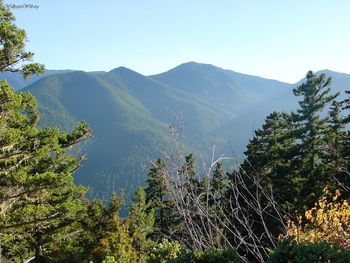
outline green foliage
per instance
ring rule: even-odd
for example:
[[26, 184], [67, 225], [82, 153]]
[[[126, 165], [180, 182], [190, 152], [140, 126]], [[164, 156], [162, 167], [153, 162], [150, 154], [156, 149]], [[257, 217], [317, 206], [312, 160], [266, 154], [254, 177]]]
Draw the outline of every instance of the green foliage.
[[[346, 151], [347, 146], [349, 137], [348, 133], [345, 128], [346, 124], [345, 118], [343, 112], [344, 101], [341, 102], [333, 101], [331, 106], [329, 110], [329, 116], [327, 128], [325, 136], [326, 143], [325, 158], [325, 163], [328, 176], [329, 174], [330, 180], [328, 186], [331, 190], [335, 190], [339, 188], [339, 183], [345, 186], [349, 185], [350, 179], [346, 172], [347, 166], [349, 162]], [[346, 190], [343, 194], [347, 195]]]
[[178, 231], [179, 227], [179, 218], [176, 210], [174, 206], [174, 202], [169, 195], [168, 191], [167, 186], [170, 182], [165, 181], [170, 179], [166, 177], [166, 167], [164, 162], [159, 158], [151, 167], [146, 181], [147, 185], [145, 189], [146, 199], [149, 204], [149, 210], [154, 209], [154, 227], [153, 232], [151, 235], [152, 240], [160, 242], [165, 238], [174, 238]]
[[292, 158], [295, 146], [294, 143], [296, 139], [293, 133], [293, 126], [291, 116], [286, 113], [273, 112], [268, 116], [266, 118], [262, 128], [255, 131], [255, 137], [249, 142], [246, 153], [245, 151], [246, 159], [242, 166], [242, 170], [246, 173], [259, 176], [261, 179], [260, 183], [265, 187], [272, 187], [274, 193], [274, 197], [278, 203], [287, 207], [298, 197], [298, 192], [299, 188], [298, 184], [299, 180], [294, 180], [294, 174], [291, 173], [293, 165]]
[[[48, 259], [46, 251], [51, 242], [66, 238], [74, 233], [78, 221], [85, 209], [80, 201], [86, 190], [74, 184], [72, 174], [79, 166], [79, 160], [69, 154], [69, 148], [84, 139], [89, 133], [89, 129], [86, 123], [82, 123], [70, 134], [65, 133], [56, 128], [37, 128], [39, 117], [36, 100], [29, 93], [17, 93], [4, 81], [0, 81], [0, 206], [0, 226], [2, 246], [2, 256], [11, 261], [23, 261], [33, 254], [37, 262]], [[26, 63], [32, 60], [33, 53], [25, 51], [26, 33], [14, 24], [14, 16], [0, 2], [0, 72], [13, 72], [20, 71], [26, 79], [33, 74], [38, 74], [44, 72], [44, 66], [34, 63]]]
[[[91, 130], [85, 121], [77, 125], [77, 119], [88, 119], [97, 133], [88, 153], [95, 162], [89, 166], [84, 167], [81, 173], [106, 174], [105, 179], [97, 176], [104, 190], [108, 186], [107, 193], [116, 187], [115, 175], [124, 174], [122, 185], [131, 185], [131, 189], [142, 182], [137, 166], [147, 157], [154, 156], [166, 139], [161, 122], [169, 120], [160, 110], [164, 111], [165, 103], [175, 103], [177, 108], [190, 112], [193, 119], [188, 141], [196, 141], [198, 137], [210, 131], [208, 127], [212, 125], [216, 127], [234, 115], [218, 108], [216, 97], [221, 96], [213, 86], [199, 97], [216, 105], [212, 106], [193, 97], [189, 98], [187, 93], [125, 69], [119, 69], [100, 76], [79, 72], [50, 77], [40, 81], [29, 88], [42, 101], [41, 111], [45, 113], [44, 122], [63, 127], [72, 132], [66, 133], [57, 128], [42, 128], [38, 127], [39, 113], [36, 100], [28, 93], [16, 92], [4, 81], [0, 81], [0, 227], [1, 257], [10, 262], [22, 262], [35, 255], [35, 262], [69, 262], [122, 263], [147, 262], [151, 263], [180, 262], [207, 263], [243, 262], [236, 251], [228, 248], [227, 241], [236, 242], [223, 225], [227, 223], [235, 224], [233, 209], [227, 201], [231, 199], [229, 185], [233, 174], [226, 174], [221, 163], [217, 163], [212, 176], [201, 180], [195, 168], [194, 154], [187, 155], [183, 164], [176, 172], [183, 180], [183, 201], [187, 218], [181, 218], [167, 189], [172, 182], [165, 176], [167, 167], [163, 161], [157, 160], [152, 166], [148, 175], [146, 190], [139, 188], [125, 218], [120, 216], [125, 196], [113, 194], [107, 207], [100, 200], [88, 201], [84, 199], [85, 189], [74, 184], [72, 175], [80, 166], [80, 160], [72, 155], [71, 147], [85, 139]], [[306, 81], [293, 90], [295, 96], [301, 97], [298, 110], [290, 114], [274, 112], [267, 117], [261, 129], [257, 130], [246, 151], [247, 158], [242, 167], [246, 174], [253, 173], [265, 189], [273, 190], [274, 196], [282, 211], [296, 209], [301, 211], [318, 199], [324, 186], [342, 183], [345, 189], [349, 182], [345, 177], [350, 158], [349, 141], [349, 131], [345, 130], [350, 121], [350, 114], [343, 116], [343, 112], [350, 109], [350, 99], [339, 102], [334, 101], [338, 94], [330, 95], [330, 79], [323, 74], [317, 76], [312, 72], [307, 72]], [[26, 33], [15, 26], [13, 15], [0, 3], [0, 72], [21, 72], [25, 78], [43, 72], [44, 66], [31, 62], [34, 53], [24, 51]], [[300, 244], [288, 240], [279, 243], [268, 262], [347, 262], [350, 253], [326, 243]], [[275, 220], [265, 199], [258, 204], [273, 219], [264, 221], [264, 226], [250, 209], [246, 218], [254, 229], [254, 235], [263, 239], [263, 228], [268, 227], [276, 238], [280, 231], [280, 226]], [[214, 247], [224, 250], [208, 249], [203, 252], [193, 251], [179, 256], [181, 245], [189, 247], [196, 245], [190, 232], [198, 230], [199, 249]], [[81, 94], [87, 95], [77, 109], [74, 98], [81, 98]], [[333, 102], [327, 118], [322, 115], [329, 102]], [[210, 212], [204, 217], [200, 210], [203, 202]], [[214, 224], [213, 231], [206, 237], [207, 224]], [[218, 112], [224, 116], [213, 123], [212, 119]], [[231, 86], [223, 83], [227, 94], [232, 94]], [[153, 103], [160, 95], [164, 99], [158, 106]], [[193, 229], [186, 229], [189, 218], [193, 224]], [[226, 79], [231, 81], [232, 73], [225, 72]], [[199, 65], [186, 65], [192, 70]], [[248, 186], [252, 189], [257, 185], [253, 182]], [[224, 208], [232, 214], [225, 215]], [[132, 149], [130, 142], [138, 147]], [[171, 240], [163, 240], [164, 235]], [[232, 110], [235, 106], [225, 108]], [[225, 97], [221, 102], [230, 99]]]
[[106, 209], [101, 202], [93, 202], [89, 207], [88, 214], [84, 221], [87, 223], [84, 224], [84, 231], [81, 238], [81, 245], [85, 247], [83, 258], [86, 260], [91, 260], [95, 262], [101, 262], [108, 256], [113, 256], [118, 262], [135, 262], [137, 258], [136, 250], [133, 247], [132, 240], [129, 234], [128, 225], [123, 219], [119, 217], [119, 212], [124, 202], [124, 198], [123, 195], [119, 196], [113, 194], [110, 200], [109, 205]]
[[[145, 175], [142, 167], [146, 161], [157, 156], [161, 146], [166, 144], [167, 136], [164, 126], [152, 117], [147, 109], [137, 100], [120, 87], [115, 87], [96, 76], [83, 72], [71, 72], [71, 73], [49, 76], [38, 81], [25, 89], [35, 96], [40, 102], [40, 110], [42, 117], [40, 124], [58, 127], [70, 132], [79, 120], [86, 120], [90, 125], [94, 135], [87, 143], [81, 145], [81, 150], [89, 157], [82, 167], [76, 173], [75, 182], [90, 186], [89, 197], [93, 198], [98, 197], [107, 202], [110, 196], [115, 189], [125, 188], [126, 194], [131, 196], [140, 184], [144, 183]], [[75, 106], [79, 103], [79, 107]]]
[[236, 251], [232, 249], [227, 249], [222, 251], [218, 250], [210, 249], [203, 252], [193, 251], [180, 256], [173, 260], [170, 260], [169, 263], [238, 263], [243, 262], [236, 252]]
[[297, 176], [302, 180], [301, 189], [299, 196], [301, 201], [298, 205], [299, 209], [310, 207], [322, 194], [323, 189], [329, 181], [329, 176], [326, 172], [323, 160], [324, 158], [325, 136], [327, 129], [328, 117], [322, 117], [321, 113], [329, 103], [330, 103], [340, 94], [331, 95], [331, 79], [326, 77], [324, 73], [317, 76], [310, 70], [306, 76], [306, 81], [293, 90], [295, 96], [301, 96], [302, 98], [299, 102], [299, 108], [293, 116], [295, 122], [297, 154], [293, 157], [299, 161], [294, 168], [298, 175]]
[[[300, 98], [298, 110], [290, 114], [274, 112], [267, 117], [261, 129], [256, 130], [254, 138], [247, 145], [246, 158], [243, 164], [241, 172], [257, 178], [262, 187], [268, 192], [272, 191], [274, 200], [278, 205], [278, 209], [284, 214], [295, 216], [313, 206], [321, 195], [325, 185], [336, 189], [340, 184], [346, 191], [349, 180], [346, 168], [348, 164], [346, 150], [348, 139], [348, 132], [344, 131], [347, 123], [341, 110], [346, 109], [346, 101], [340, 102], [334, 101], [338, 94], [331, 95], [331, 79], [322, 74], [318, 76], [311, 71], [306, 74], [306, 80], [293, 90], [294, 95]], [[271, 212], [270, 217], [265, 221], [265, 225], [276, 239], [283, 229], [283, 224], [273, 218], [279, 218]], [[254, 217], [254, 211], [251, 211], [251, 219], [255, 234], [259, 235], [265, 231], [261, 226], [259, 219]], [[262, 198], [260, 205], [267, 211], [269, 211], [268, 203]], [[327, 107], [332, 102], [329, 112], [329, 116], [325, 116]], [[254, 181], [249, 187], [253, 190], [256, 185]]]
[[153, 245], [153, 241], [147, 237], [153, 232], [154, 218], [154, 210], [148, 210], [149, 204], [150, 203], [146, 203], [145, 193], [143, 188], [139, 188], [136, 193], [136, 197], [130, 208], [129, 214], [126, 221], [128, 225], [129, 229], [129, 234], [132, 240], [132, 245], [137, 253], [138, 257], [138, 261], [145, 262], [150, 250]]
[[170, 213], [167, 213], [169, 202], [167, 195], [168, 194], [167, 190], [165, 173], [165, 163], [159, 158], [151, 167], [146, 180], [147, 186], [145, 189], [146, 196], [146, 200], [150, 203], [150, 208], [155, 210], [155, 221], [154, 230], [155, 228], [154, 237], [159, 240], [163, 240], [162, 239], [163, 234], [168, 233], [168, 220], [167, 215]]
[[[203, 202], [208, 201], [209, 209], [213, 222], [217, 228], [212, 230], [212, 242], [216, 248], [221, 248], [225, 247], [225, 241], [223, 240], [222, 233], [225, 233], [227, 229], [223, 225], [227, 223], [228, 218], [223, 209], [225, 209], [227, 205], [227, 200], [226, 200], [228, 189], [228, 177], [224, 170], [223, 163], [217, 162], [209, 182], [204, 182], [204, 185], [202, 185], [203, 192], [208, 192], [207, 200], [203, 200]], [[205, 184], [209, 183], [209, 189], [206, 189]]]
[[24, 77], [26, 78], [34, 74], [41, 74], [44, 70], [44, 66], [36, 63], [32, 63], [26, 64], [25, 62], [31, 61], [33, 57], [34, 53], [25, 51], [26, 35], [25, 31], [19, 28], [14, 24], [15, 18], [13, 14], [5, 7], [1, 0], [0, 5], [0, 68], [0, 72], [4, 72], [8, 71], [10, 72], [21, 71]]
[[320, 116], [326, 106], [336, 98], [339, 94], [331, 95], [331, 80], [323, 74], [317, 76], [311, 71], [306, 74], [306, 81], [293, 90], [294, 95], [302, 98], [299, 102], [299, 109], [291, 114], [274, 112], [267, 117], [262, 128], [257, 130], [254, 137], [248, 145], [246, 154], [247, 158], [242, 169], [248, 173], [254, 173], [261, 177], [261, 183], [266, 187], [272, 187], [276, 201], [289, 211], [301, 211], [314, 203], [322, 194], [322, 189], [332, 180], [325, 164], [327, 158], [335, 158], [336, 153], [331, 156], [326, 155], [324, 149], [338, 146], [330, 144], [340, 137], [344, 135], [342, 130], [344, 127], [339, 115], [341, 105], [334, 103], [330, 113], [331, 118]]
[[[75, 253], [76, 262], [92, 261], [97, 263], [107, 259], [107, 257], [113, 257], [116, 262], [145, 262], [151, 252], [152, 247], [158, 245], [148, 237], [153, 232], [154, 216], [154, 211], [148, 209], [149, 204], [146, 202], [144, 190], [141, 187], [137, 192], [134, 200], [129, 209], [129, 215], [125, 218], [121, 218], [119, 214], [124, 204], [124, 196], [122, 192], [120, 196], [113, 194], [110, 199], [108, 206], [104, 206], [102, 202], [98, 200], [86, 203], [87, 211], [84, 217], [81, 221], [82, 229], [75, 244], [76, 254]], [[60, 249], [66, 254], [70, 252], [64, 247]], [[63, 262], [71, 262], [67, 257]]]
[[101, 262], [104, 263], [117, 263], [117, 262], [113, 256], [108, 256]]
[[168, 262], [168, 261], [176, 258], [180, 252], [181, 246], [180, 248], [180, 244], [176, 241], [170, 243], [167, 239], [163, 239], [162, 242], [155, 245], [154, 246], [151, 251], [149, 257], [147, 261], [147, 263], [164, 263]]
[[350, 250], [342, 250], [337, 246], [326, 243], [297, 243], [293, 241], [287, 239], [279, 243], [277, 247], [273, 252], [267, 262], [270, 263], [283, 263], [287, 262], [310, 263], [326, 262], [339, 263], [344, 263], [349, 261], [350, 255]]
[[4, 117], [0, 121], [0, 183], [1, 209], [0, 228], [2, 232], [13, 235], [12, 241], [8, 247], [4, 246], [3, 250], [5, 255], [12, 250], [16, 242], [24, 243], [20, 240], [25, 240], [28, 244], [27, 248], [40, 254], [44, 245], [55, 239], [60, 232], [68, 233], [73, 230], [73, 226], [84, 211], [80, 199], [85, 193], [84, 188], [74, 185], [72, 172], [79, 167], [79, 161], [74, 157], [69, 155], [68, 148], [76, 144], [89, 133], [89, 128], [85, 123], [81, 123], [71, 134], [67, 134], [55, 128], [48, 128], [40, 129], [35, 126], [39, 117], [36, 102], [32, 96], [26, 93], [17, 93], [5, 82], [0, 82], [0, 98], [1, 102], [0, 115]]

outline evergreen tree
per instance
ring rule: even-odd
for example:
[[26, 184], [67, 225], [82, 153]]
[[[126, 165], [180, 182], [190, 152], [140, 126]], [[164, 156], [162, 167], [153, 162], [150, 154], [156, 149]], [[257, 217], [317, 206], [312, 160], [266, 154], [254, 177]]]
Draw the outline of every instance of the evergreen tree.
[[[74, 185], [72, 174], [79, 166], [79, 161], [76, 157], [69, 155], [68, 148], [76, 144], [88, 134], [89, 128], [85, 123], [81, 123], [71, 134], [67, 134], [55, 128], [48, 128], [40, 129], [35, 126], [39, 117], [36, 102], [30, 94], [15, 93], [6, 82], [0, 82], [1, 115], [6, 117], [2, 118], [0, 164], [0, 176], [1, 213], [0, 229], [2, 233], [8, 233], [15, 237], [12, 242], [20, 242], [20, 239], [26, 239], [30, 247], [35, 253], [37, 263], [44, 258], [43, 246], [55, 238], [55, 234], [67, 231], [75, 222], [84, 209], [79, 199], [85, 194], [85, 189]], [[5, 254], [7, 248], [3, 248]]]
[[166, 180], [165, 175], [165, 163], [161, 159], [157, 159], [157, 161], [153, 164], [148, 174], [146, 182], [147, 182], [147, 186], [145, 189], [146, 196], [146, 200], [150, 203], [150, 208], [155, 210], [155, 238], [161, 240], [164, 234], [168, 233], [168, 229], [166, 216], [166, 212], [168, 205], [169, 198], [167, 195], [167, 188], [165, 180]]
[[25, 51], [25, 44], [27, 39], [26, 32], [22, 29], [18, 28], [15, 24], [15, 18], [9, 9], [5, 8], [2, 1], [0, 1], [0, 72], [15, 72], [19, 71], [22, 72], [24, 77], [27, 78], [34, 74], [39, 74], [44, 72], [44, 66], [40, 64], [36, 63], [27, 63], [32, 61], [34, 53]]
[[[350, 91], [346, 91], [348, 98], [345, 99], [341, 102], [343, 106], [342, 109], [345, 116], [344, 117], [343, 122], [345, 125], [349, 125], [350, 121], [350, 111], [349, 113], [350, 107]], [[343, 156], [346, 160], [347, 164], [349, 164], [350, 162], [350, 131], [348, 130], [347, 130], [345, 138], [344, 147], [344, 151]], [[348, 168], [350, 167], [346, 167]], [[346, 169], [348, 170], [350, 169]]]
[[222, 163], [218, 162], [217, 162], [214, 169], [211, 181], [211, 190], [214, 199], [220, 202], [223, 198], [225, 194], [227, 186], [227, 176], [224, 170]]
[[[345, 91], [345, 92], [348, 97], [348, 98], [345, 99], [341, 102], [342, 104], [343, 105], [342, 110], [344, 110], [348, 111], [350, 108], [350, 91]], [[344, 119], [344, 123], [350, 123], [350, 113], [348, 113], [346, 117]]]
[[191, 204], [195, 200], [192, 200], [194, 196], [196, 196], [200, 190], [200, 185], [199, 181], [197, 177], [197, 171], [196, 171], [194, 155], [192, 153], [186, 156], [185, 157], [185, 162], [182, 166], [179, 172], [180, 183], [182, 184], [182, 190], [184, 195], [184, 199], [186, 203]]
[[149, 205], [146, 201], [144, 189], [140, 187], [137, 191], [135, 199], [130, 208], [130, 211], [127, 219], [127, 223], [129, 228], [129, 232], [132, 242], [133, 247], [137, 254], [138, 262], [146, 262], [146, 260], [151, 251], [152, 247], [156, 244], [150, 239], [149, 240], [149, 235], [153, 232], [154, 218], [154, 210], [149, 210]]
[[327, 166], [327, 174], [330, 178], [328, 186], [333, 190], [344, 188], [350, 182], [349, 180], [345, 180], [347, 176], [344, 172], [345, 168], [346, 170], [347, 162], [345, 156], [345, 151], [347, 140], [347, 133], [345, 129], [345, 123], [344, 118], [342, 115], [342, 110], [343, 102], [333, 101], [331, 107], [330, 106], [328, 125], [325, 137], [327, 144], [325, 150], [325, 163]]
[[298, 187], [299, 180], [294, 178], [292, 170], [293, 164], [293, 157], [295, 149], [294, 145], [295, 139], [293, 122], [291, 116], [286, 113], [273, 112], [266, 118], [262, 128], [255, 131], [255, 136], [249, 143], [245, 152], [246, 158], [241, 168], [242, 172], [254, 176], [259, 179], [260, 184], [267, 189], [272, 189], [276, 202], [288, 209], [292, 209], [291, 207], [298, 197], [299, 185]]
[[325, 136], [328, 118], [320, 116], [325, 107], [336, 98], [338, 94], [330, 95], [331, 87], [331, 78], [326, 78], [325, 73], [317, 76], [310, 70], [306, 76], [306, 81], [293, 90], [294, 95], [302, 97], [299, 103], [299, 108], [293, 116], [296, 123], [297, 140], [298, 152], [295, 158], [299, 161], [297, 169], [297, 173], [305, 181], [300, 192], [300, 196], [304, 201], [305, 207], [310, 207], [317, 199], [322, 194], [322, 190], [329, 180], [323, 160], [324, 160]]
[[196, 172], [194, 155], [192, 153], [186, 156], [185, 157], [185, 162], [181, 168], [179, 172], [185, 179], [189, 185], [194, 186], [198, 186], [197, 172]]
[[[337, 179], [340, 186], [339, 189], [345, 190], [343, 192], [343, 197], [349, 197], [350, 193], [350, 132], [348, 128], [346, 131], [342, 132], [340, 136], [341, 140], [338, 144], [341, 152], [340, 157], [340, 173]], [[341, 120], [344, 127], [348, 127], [350, 120], [350, 112], [349, 114], [350, 106], [350, 91], [344, 91], [348, 97], [341, 102], [342, 108], [342, 113]]]
[[225, 209], [227, 208], [227, 204], [226, 196], [228, 185], [228, 180], [227, 175], [224, 170], [223, 163], [217, 162], [210, 181], [210, 190], [209, 188], [210, 193], [208, 203], [209, 201], [210, 212], [212, 216], [214, 223], [218, 229], [214, 229], [216, 233], [213, 233], [213, 244], [218, 248], [222, 248], [225, 246], [223, 238], [221, 233], [225, 233], [225, 229], [224, 225], [227, 224], [227, 218]]
[[95, 238], [94, 246], [90, 252], [91, 254], [90, 259], [94, 262], [101, 262], [108, 257], [114, 257], [118, 263], [132, 263], [137, 262], [138, 256], [137, 252], [133, 246], [132, 239], [129, 232], [129, 227], [126, 221], [119, 217], [119, 213], [121, 208], [124, 203], [124, 197], [122, 193], [119, 197], [114, 193], [110, 200], [108, 208], [104, 209], [103, 217], [98, 220], [103, 223], [100, 225], [95, 225], [97, 229], [93, 227], [90, 231], [95, 234], [94, 240]]
[[[81, 123], [72, 133], [67, 134], [55, 128], [38, 129], [37, 124], [39, 117], [36, 100], [28, 93], [17, 93], [4, 81], [0, 81], [0, 225], [1, 237], [8, 237], [2, 248], [2, 254], [10, 260], [25, 260], [27, 255], [35, 255], [35, 262], [44, 262], [47, 258], [44, 254], [44, 247], [59, 235], [68, 235], [72, 230], [76, 220], [84, 210], [80, 200], [85, 191], [82, 187], [74, 186], [72, 174], [79, 166], [79, 161], [68, 153], [68, 149], [86, 137], [89, 132], [89, 128], [85, 123]], [[33, 53], [25, 51], [26, 36], [25, 31], [16, 27], [14, 15], [0, 2], [0, 72], [22, 72], [25, 79], [33, 74], [38, 74], [44, 72], [44, 67], [36, 63], [29, 63], [32, 59]], [[18, 248], [17, 252], [14, 248]]]
[[173, 201], [170, 196], [167, 188], [167, 184], [166, 180], [170, 179], [165, 177], [166, 167], [164, 162], [159, 158], [152, 166], [149, 173], [146, 181], [147, 185], [145, 189], [147, 203], [149, 203], [149, 210], [154, 209], [155, 216], [154, 231], [152, 234], [152, 238], [156, 241], [160, 241], [165, 238], [170, 238], [174, 235], [177, 230], [178, 218], [177, 214], [175, 210]]

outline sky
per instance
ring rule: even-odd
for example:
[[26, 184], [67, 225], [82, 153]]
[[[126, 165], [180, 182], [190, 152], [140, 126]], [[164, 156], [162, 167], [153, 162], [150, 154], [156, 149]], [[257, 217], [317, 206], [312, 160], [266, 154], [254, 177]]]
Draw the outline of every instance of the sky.
[[21, 8], [11, 9], [16, 17], [16, 25], [26, 30], [28, 39], [27, 50], [35, 53], [35, 61], [42, 63], [49, 69], [77, 69], [87, 71], [107, 71], [120, 66], [125, 66], [145, 75], [157, 74], [168, 70], [182, 63], [193, 61], [210, 64], [243, 73], [255, 75], [291, 83], [297, 82], [310, 70], [328, 69], [340, 72], [350, 73], [350, 1], [345, 0], [204, 0], [48, 0], [4, 0], [3, 3], [12, 5], [31, 4], [37, 8]]

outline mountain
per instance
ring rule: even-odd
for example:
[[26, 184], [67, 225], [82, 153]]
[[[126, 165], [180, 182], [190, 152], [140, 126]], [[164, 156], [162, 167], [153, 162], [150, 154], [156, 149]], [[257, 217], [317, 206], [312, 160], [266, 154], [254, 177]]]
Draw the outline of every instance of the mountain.
[[[345, 94], [344, 91], [346, 90], [350, 90], [350, 74], [342, 73], [337, 72], [326, 69], [318, 71], [315, 73], [318, 75], [322, 74], [322, 73], [326, 75], [326, 77], [331, 77], [332, 81], [332, 92], [334, 93], [339, 92], [340, 94], [340, 98], [345, 98], [344, 95]], [[298, 85], [304, 81], [305, 81], [305, 78], [303, 78], [294, 85]]]
[[[240, 158], [247, 143], [254, 135], [254, 131], [262, 125], [265, 118], [268, 114], [274, 111], [284, 111], [288, 112], [296, 110], [298, 107], [298, 102], [299, 98], [293, 95], [292, 89], [306, 80], [304, 78], [294, 84], [285, 84], [284, 87], [280, 87], [280, 93], [270, 93], [267, 97], [251, 106], [246, 110], [241, 111], [237, 116], [237, 117], [219, 128], [216, 132], [219, 137], [225, 138], [226, 143], [226, 147], [221, 150], [227, 152], [230, 150], [237, 154]], [[350, 90], [350, 74], [340, 73], [328, 70], [321, 70], [316, 72], [316, 76], [323, 73], [328, 77], [332, 77], [332, 88], [331, 92], [333, 93], [340, 92], [339, 100], [345, 99], [345, 90]], [[254, 76], [252, 79], [249, 75], [245, 77], [248, 82], [247, 85], [252, 85], [259, 88], [258, 82], [253, 82]], [[239, 134], [239, 136], [232, 136], [232, 134]], [[328, 112], [327, 108], [324, 112]], [[263, 83], [266, 81], [263, 79]], [[270, 88], [274, 86], [271, 85]], [[268, 90], [268, 88], [263, 90]]]
[[[293, 96], [292, 90], [296, 85], [244, 74], [219, 68], [212, 65], [189, 62], [158, 75], [146, 76], [124, 67], [120, 67], [107, 72], [88, 72], [78, 71], [64, 72], [44, 76], [23, 89], [30, 92], [38, 99], [42, 116], [41, 125], [57, 126], [69, 131], [81, 120], [87, 121], [92, 127], [94, 137], [80, 146], [77, 154], [86, 153], [87, 159], [76, 173], [76, 181], [91, 187], [91, 194], [102, 198], [108, 196], [110, 192], [125, 187], [127, 193], [134, 191], [136, 186], [143, 183], [147, 174], [150, 160], [159, 157], [171, 139], [171, 134], [168, 129], [169, 125], [179, 125], [187, 153], [192, 152], [205, 157], [211, 154], [212, 144], [216, 144], [217, 152], [241, 157], [246, 145], [256, 129], [260, 127], [267, 115], [273, 111], [290, 111], [297, 108], [297, 98]], [[325, 74], [332, 76], [335, 90], [343, 91], [350, 82], [350, 75], [329, 71]]]
[[249, 105], [253, 105], [265, 99], [277, 96], [282, 94], [289, 89], [290, 85], [286, 83], [243, 74], [232, 71], [219, 68], [209, 64], [202, 64], [194, 62], [190, 62], [181, 65], [164, 73], [156, 75], [150, 76], [152, 78], [177, 88], [202, 99], [215, 106], [236, 114], [245, 108]]
[[120, 67], [107, 73], [101, 77], [112, 85], [123, 89], [139, 101], [149, 110], [153, 117], [162, 122], [171, 123], [175, 117], [169, 111], [183, 115], [186, 127], [185, 131], [185, 135], [190, 138], [197, 138], [201, 137], [234, 117], [234, 114], [212, 105], [204, 100], [186, 92], [140, 74], [124, 67]]
[[260, 127], [266, 115], [275, 110], [282, 110], [289, 111], [297, 107], [296, 100], [292, 93], [294, 85], [277, 81], [249, 75], [219, 68], [209, 64], [202, 64], [194, 62], [188, 62], [161, 74], [150, 76], [152, 78], [187, 92], [204, 100], [217, 107], [234, 114], [236, 118], [233, 118], [212, 132], [218, 142], [222, 141], [226, 143], [219, 144], [219, 151], [229, 154], [234, 153], [240, 155], [244, 150], [247, 143], [252, 136], [254, 129]]
[[170, 108], [175, 114], [183, 114], [186, 128], [183, 135], [187, 149], [200, 152], [209, 144], [204, 139], [209, 133], [234, 117], [234, 115], [216, 107], [192, 95], [123, 67], [120, 67], [109, 72], [96, 74], [79, 71], [47, 76], [22, 89], [30, 92], [38, 99], [42, 116], [41, 125], [57, 126], [69, 131], [81, 120], [85, 120], [91, 125], [93, 132], [93, 138], [80, 148], [80, 152], [86, 152], [87, 160], [76, 174], [76, 182], [93, 187], [93, 194], [109, 193], [120, 188], [126, 188], [127, 192], [133, 191], [137, 185], [143, 183], [147, 173], [149, 160], [159, 157], [163, 148], [168, 144], [170, 132], [165, 128], [167, 122], [178, 125], [174, 116], [166, 108]]
[[8, 72], [0, 73], [0, 79], [5, 79], [11, 86], [15, 87], [16, 90], [19, 90], [37, 81], [38, 80], [47, 76], [59, 74], [63, 74], [65, 73], [72, 72], [72, 70], [46, 70], [44, 74], [31, 76], [28, 80], [23, 78], [21, 73], [19, 72]]
[[121, 88], [114, 86], [92, 74], [78, 71], [70, 73], [62, 74], [45, 77], [25, 88], [24, 91], [29, 91], [38, 99], [43, 118], [44, 125], [58, 126], [69, 130], [80, 120], [84, 120], [89, 123], [93, 131], [92, 139], [83, 145], [81, 151], [87, 154], [87, 160], [76, 175], [76, 182], [95, 187], [93, 193], [111, 192], [122, 187], [134, 190], [132, 187], [142, 182], [139, 175], [143, 175], [142, 166], [145, 160], [156, 158], [160, 154], [158, 150], [166, 144], [166, 136], [163, 125], [151, 116], [148, 110], [138, 101]]

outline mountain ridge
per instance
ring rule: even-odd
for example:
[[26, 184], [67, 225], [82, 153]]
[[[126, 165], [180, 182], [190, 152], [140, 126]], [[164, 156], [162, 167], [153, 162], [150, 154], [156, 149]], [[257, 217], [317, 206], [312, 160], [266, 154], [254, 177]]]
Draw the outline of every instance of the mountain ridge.
[[[296, 84], [291, 84], [223, 69], [209, 64], [191, 62], [182, 64], [175, 68], [157, 75], [146, 76], [126, 67], [118, 67], [106, 72], [96, 72], [74, 71], [47, 75], [33, 82], [21, 90], [31, 92], [38, 100], [42, 117], [41, 125], [57, 126], [68, 131], [81, 120], [87, 121], [91, 126], [94, 134], [92, 139], [80, 147], [80, 152], [87, 153], [87, 161], [76, 174], [76, 181], [92, 188], [92, 196], [107, 197], [113, 191], [125, 187], [127, 193], [133, 192], [136, 186], [145, 182], [149, 161], [159, 157], [172, 139], [169, 131], [166, 127], [178, 127], [187, 153], [192, 152], [204, 158], [209, 155], [214, 143], [218, 153], [229, 155], [233, 152], [241, 156], [246, 145], [253, 134], [253, 130], [260, 127], [266, 115], [273, 111], [291, 111], [297, 107], [297, 98], [291, 93]], [[343, 85], [350, 84], [350, 75], [328, 71], [334, 75], [334, 89], [344, 91]]]
[[[299, 83], [305, 78], [302, 78], [295, 82], [290, 82], [282, 81], [277, 79], [265, 77], [257, 75], [253, 75], [248, 73], [244, 73], [230, 69], [223, 68], [209, 63], [201, 63], [193, 61], [188, 61], [190, 62], [185, 62], [178, 65], [165, 71], [159, 73], [147, 75], [140, 73], [129, 68], [124, 66], [119, 66], [108, 71], [89, 71], [69, 69], [47, 69], [45, 73], [41, 75], [37, 76], [33, 76], [27, 80], [24, 80], [21, 76], [20, 72], [12, 72], [0, 73], [0, 79], [7, 79], [8, 82], [18, 90], [33, 83], [38, 80], [47, 76], [52, 75], [77, 71], [82, 71], [91, 74], [99, 76], [110, 72], [116, 70], [127, 70], [132, 71], [146, 77], [150, 77], [155, 76], [166, 73], [180, 67], [187, 66], [192, 66], [197, 65], [208, 67], [222, 71], [224, 71], [230, 74], [234, 74], [248, 77], [266, 80], [275, 81], [282, 84], [286, 84], [295, 85]], [[321, 69], [314, 72], [318, 74], [323, 73], [347, 77], [350, 76], [350, 73], [344, 72], [340, 72], [329, 69]]]

